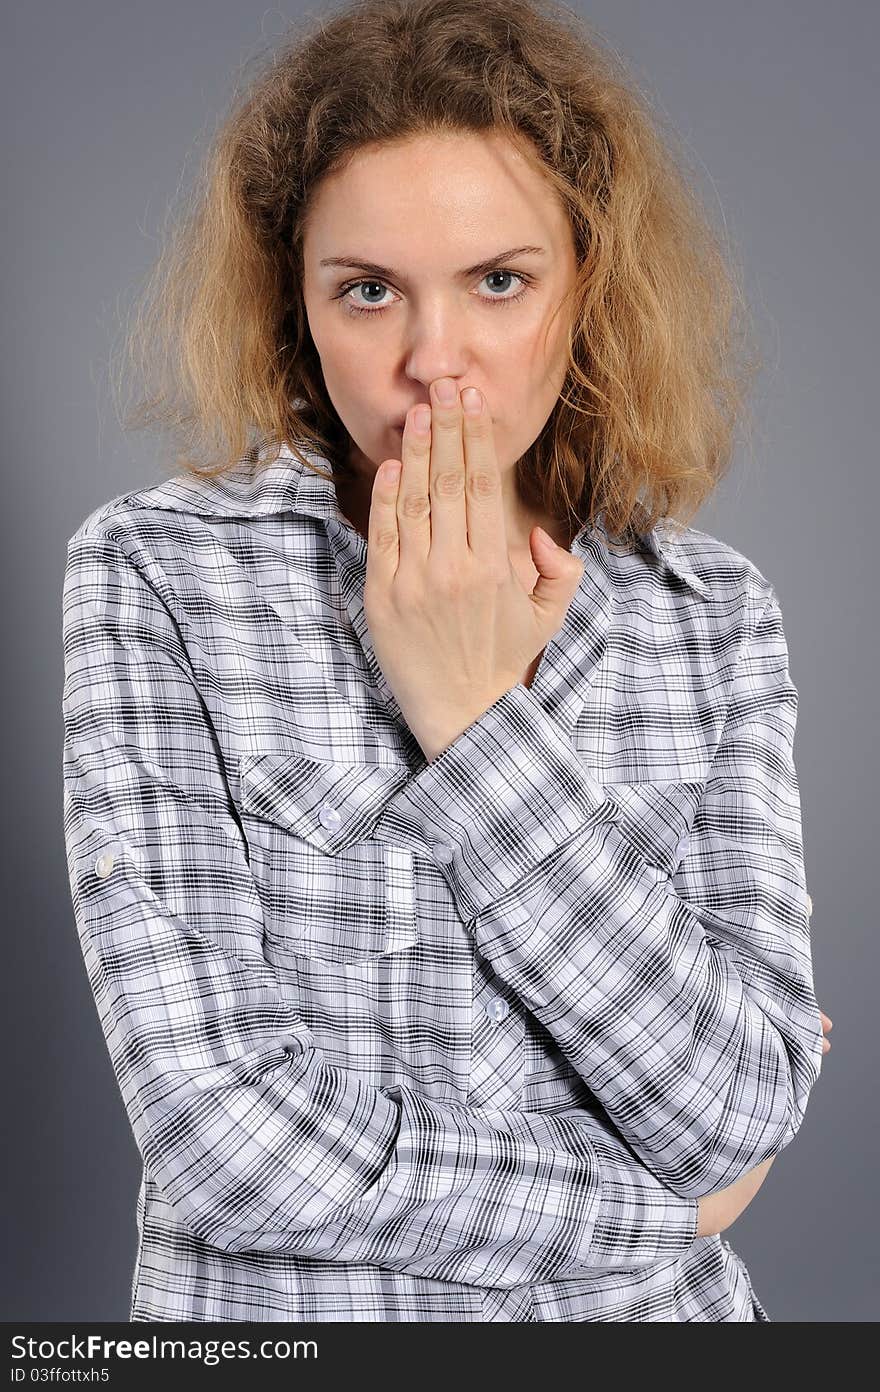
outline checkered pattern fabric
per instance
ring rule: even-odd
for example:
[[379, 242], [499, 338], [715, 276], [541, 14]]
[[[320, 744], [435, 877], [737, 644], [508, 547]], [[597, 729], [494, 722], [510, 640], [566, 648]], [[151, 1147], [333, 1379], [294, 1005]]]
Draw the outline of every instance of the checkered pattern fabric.
[[767, 1321], [744, 1264], [722, 1236], [697, 1238], [697, 1197], [724, 1188], [795, 1138], [822, 1063], [822, 1031], [813, 982], [794, 740], [797, 706], [777, 593], [752, 562], [706, 532], [658, 527], [627, 550], [611, 549], [600, 517], [573, 539], [584, 577], [530, 687], [513, 686], [432, 762], [426, 762], [376, 661], [363, 609], [367, 544], [340, 511], [327, 460], [255, 449], [223, 478], [175, 476], [97, 507], [70, 537], [63, 593], [64, 826], [73, 909], [91, 990], [143, 1167], [130, 1312], [133, 1321]]

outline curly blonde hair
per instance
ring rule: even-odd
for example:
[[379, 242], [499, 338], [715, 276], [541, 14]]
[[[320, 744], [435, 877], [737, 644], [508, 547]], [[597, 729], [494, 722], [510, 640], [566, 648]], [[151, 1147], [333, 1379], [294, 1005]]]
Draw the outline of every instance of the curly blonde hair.
[[133, 309], [123, 370], [132, 365], [139, 399], [122, 421], [127, 428], [169, 427], [184, 449], [176, 463], [194, 473], [222, 474], [248, 451], [286, 444], [307, 467], [299, 443], [345, 471], [348, 435], [328, 396], [306, 318], [302, 286], [302, 235], [310, 198], [320, 180], [363, 146], [441, 132], [500, 132], [529, 147], [569, 213], [579, 266], [569, 308], [568, 369], [558, 400], [539, 437], [516, 464], [520, 496], [571, 527], [602, 514], [610, 538], [630, 537], [666, 520], [686, 527], [730, 464], [734, 431], [758, 362], [738, 274], [696, 193], [676, 136], [666, 132], [619, 61], [575, 12], [550, 0], [357, 0], [341, 9], [302, 16], [222, 121], [191, 197]]

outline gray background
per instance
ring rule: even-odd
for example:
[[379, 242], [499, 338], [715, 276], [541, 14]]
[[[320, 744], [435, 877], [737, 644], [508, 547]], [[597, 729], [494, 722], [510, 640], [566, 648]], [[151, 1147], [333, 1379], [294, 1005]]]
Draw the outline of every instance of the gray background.
[[[775, 586], [782, 602], [793, 675], [800, 697], [797, 745], [818, 1004], [834, 1019], [833, 1042], [799, 1136], [777, 1161], [753, 1205], [725, 1235], [747, 1262], [757, 1292], [775, 1321], [873, 1321], [878, 1317], [876, 1062], [876, 584], [877, 454], [870, 405], [877, 393], [877, 91], [880, 6], [867, 2], [685, 0], [572, 2], [629, 63], [630, 71], [684, 138], [741, 259], [767, 365], [753, 396], [755, 427], [719, 493], [694, 523], [750, 556]], [[9, 8], [0, 98], [8, 140], [4, 178], [3, 531], [8, 663], [5, 688], [7, 796], [4, 801], [6, 1165], [3, 1318], [7, 1320], [127, 1320], [136, 1233], [134, 1211], [140, 1166], [85, 975], [69, 896], [62, 828], [60, 596], [67, 539], [88, 511], [117, 494], [165, 475], [166, 463], [148, 437], [121, 433], [107, 388], [107, 364], [122, 308], [156, 254], [156, 232], [181, 180], [186, 185], [231, 91], [298, 13], [232, 0], [153, 0], [147, 5], [106, 0]]]

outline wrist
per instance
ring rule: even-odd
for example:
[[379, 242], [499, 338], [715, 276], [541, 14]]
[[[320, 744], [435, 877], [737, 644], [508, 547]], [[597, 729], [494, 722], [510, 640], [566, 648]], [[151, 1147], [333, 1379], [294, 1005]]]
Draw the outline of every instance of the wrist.
[[516, 683], [511, 682], [501, 690], [497, 690], [482, 698], [478, 698], [466, 707], [459, 707], [454, 713], [447, 709], [433, 717], [422, 717], [415, 723], [410, 722], [409, 727], [417, 740], [428, 762], [432, 762], [452, 744], [477, 720], [483, 715]]

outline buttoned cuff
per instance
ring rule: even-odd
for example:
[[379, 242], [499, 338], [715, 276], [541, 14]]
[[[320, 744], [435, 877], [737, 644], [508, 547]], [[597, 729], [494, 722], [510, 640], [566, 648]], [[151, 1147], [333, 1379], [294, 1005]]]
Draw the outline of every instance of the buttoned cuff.
[[432, 846], [437, 862], [446, 868], [464, 921], [472, 920], [562, 845], [594, 823], [615, 821], [620, 810], [528, 687], [518, 684], [507, 691], [428, 765], [410, 778], [386, 805], [377, 829], [380, 837], [417, 836]]
[[601, 1164], [602, 1196], [584, 1260], [588, 1267], [625, 1270], [685, 1254], [697, 1238], [699, 1223], [699, 1200], [694, 1197], [682, 1197], [664, 1186], [634, 1161], [622, 1162], [616, 1154], [603, 1154], [601, 1145], [598, 1149]]

